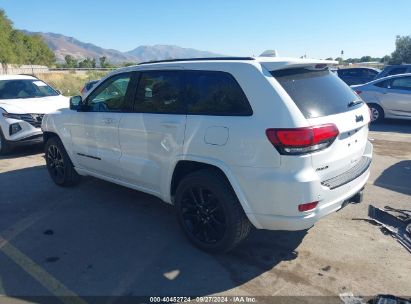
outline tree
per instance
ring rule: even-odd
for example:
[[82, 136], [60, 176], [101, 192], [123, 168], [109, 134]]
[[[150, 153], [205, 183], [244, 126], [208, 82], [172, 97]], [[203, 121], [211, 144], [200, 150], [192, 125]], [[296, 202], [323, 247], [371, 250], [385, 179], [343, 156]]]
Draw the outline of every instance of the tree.
[[65, 66], [68, 68], [76, 68], [78, 67], [78, 63], [76, 59], [72, 56], [71, 55], [67, 55], [63, 58], [65, 58]]
[[380, 59], [380, 62], [385, 64], [389, 62], [391, 60], [391, 56], [387, 55], [386, 55]]
[[395, 45], [396, 43], [396, 48], [394, 52], [391, 55], [391, 59], [388, 63], [392, 64], [411, 63], [411, 36], [398, 36], [397, 35]]
[[25, 35], [23, 44], [28, 52], [26, 56], [26, 62], [32, 64], [46, 65], [48, 66], [52, 65], [55, 61], [55, 55], [48, 47], [44, 42], [41, 36], [37, 35], [33, 36], [29, 36]]
[[82, 61], [78, 63], [79, 68], [95, 68], [96, 64], [96, 63], [95, 59], [91, 59], [87, 57], [87, 58]]
[[53, 52], [48, 47], [41, 37], [35, 35], [33, 36], [27, 35], [20, 31], [13, 28], [13, 24], [7, 17], [4, 11], [0, 9], [0, 62], [4, 67], [8, 64], [29, 64], [52, 65], [55, 61], [55, 57]]
[[338, 57], [333, 60], [340, 62], [339, 63], [340, 65], [343, 61], [343, 58], [342, 57]]
[[104, 56], [99, 58], [100, 67], [102, 68], [106, 67], [106, 57]]
[[4, 66], [9, 63], [11, 63], [15, 61], [16, 60], [15, 55], [13, 51], [13, 49], [10, 43], [10, 35], [12, 31], [13, 30], [11, 21], [7, 18], [4, 11], [0, 9], [0, 63]]
[[344, 61], [347, 63], [355, 63], [359, 62], [359, 59], [355, 58], [349, 58]]
[[132, 66], [138, 64], [135, 62], [123, 62], [121, 66], [125, 67]]
[[363, 56], [360, 58], [360, 62], [369, 62], [373, 61], [373, 58], [370, 56]]

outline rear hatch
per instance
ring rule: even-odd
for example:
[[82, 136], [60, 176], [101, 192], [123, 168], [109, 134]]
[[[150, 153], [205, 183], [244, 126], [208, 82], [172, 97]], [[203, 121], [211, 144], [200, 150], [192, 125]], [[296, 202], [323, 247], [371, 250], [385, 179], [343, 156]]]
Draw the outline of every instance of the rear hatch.
[[[370, 160], [362, 158], [367, 145], [369, 114], [368, 108], [358, 95], [353, 92], [348, 86], [333, 73], [323, 66], [315, 66], [295, 67], [286, 69], [271, 71], [271, 73], [282, 86], [295, 103], [307, 120], [310, 126], [335, 125], [338, 129], [338, 135], [332, 139], [331, 144], [311, 152], [312, 165], [322, 181], [329, 181], [350, 172], [354, 175], [369, 165], [364, 163]], [[331, 188], [333, 187], [323, 183]]]

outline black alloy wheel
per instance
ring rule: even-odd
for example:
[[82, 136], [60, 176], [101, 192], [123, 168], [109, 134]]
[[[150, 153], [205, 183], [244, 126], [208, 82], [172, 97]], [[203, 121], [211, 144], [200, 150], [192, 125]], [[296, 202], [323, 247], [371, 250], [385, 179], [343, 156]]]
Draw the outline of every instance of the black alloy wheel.
[[212, 244], [222, 240], [226, 231], [226, 222], [224, 209], [217, 197], [209, 190], [201, 186], [193, 186], [185, 189], [181, 203], [183, 223], [188, 231], [201, 242], [208, 244]]
[[50, 175], [52, 176], [53, 180], [60, 181], [64, 180], [65, 172], [64, 164], [64, 160], [62, 154], [59, 149], [56, 145], [49, 145], [47, 151], [46, 160]]

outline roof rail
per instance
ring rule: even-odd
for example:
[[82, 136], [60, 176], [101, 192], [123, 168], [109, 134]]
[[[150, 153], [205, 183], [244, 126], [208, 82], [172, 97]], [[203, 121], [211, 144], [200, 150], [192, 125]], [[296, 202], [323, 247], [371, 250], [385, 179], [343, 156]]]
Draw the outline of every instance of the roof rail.
[[194, 61], [211, 61], [238, 60], [256, 60], [252, 57], [204, 57], [202, 58], [190, 58], [174, 59], [162, 60], [154, 61], [150, 61], [139, 63], [138, 65], [150, 64], [155, 63], [160, 63], [175, 62]]

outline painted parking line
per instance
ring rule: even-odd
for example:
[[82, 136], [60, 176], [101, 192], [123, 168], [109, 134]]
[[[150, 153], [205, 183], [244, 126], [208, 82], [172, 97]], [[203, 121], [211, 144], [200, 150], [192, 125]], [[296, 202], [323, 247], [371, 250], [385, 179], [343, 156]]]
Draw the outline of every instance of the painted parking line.
[[[82, 299], [76, 294], [70, 290], [49, 273], [10, 243], [11, 241], [34, 224], [40, 220], [54, 212], [56, 208], [64, 204], [65, 202], [70, 201], [71, 196], [66, 200], [53, 201], [39, 211], [32, 214], [22, 219], [9, 227], [0, 233], [0, 251], [4, 254], [38, 282], [47, 290], [65, 304], [87, 304], [87, 302]], [[1, 294], [6, 295], [6, 291], [1, 291]]]
[[38, 221], [43, 218], [51, 212], [50, 209], [46, 208], [38, 212], [32, 214], [26, 217], [21, 220], [10, 226], [2, 232], [0, 234], [3, 237], [0, 241], [0, 249], [8, 242], [6, 241], [10, 241], [23, 232]]
[[23, 253], [11, 244], [1, 236], [0, 237], [1, 251], [16, 264], [32, 277], [38, 282], [53, 295], [57, 297], [62, 303], [67, 304], [87, 304], [87, 302], [82, 299], [76, 294], [70, 290], [63, 284], [55, 278], [49, 273]]

